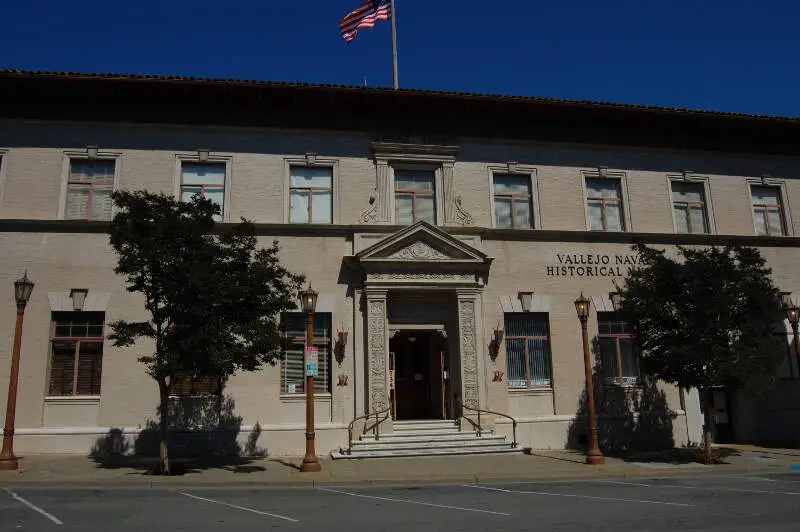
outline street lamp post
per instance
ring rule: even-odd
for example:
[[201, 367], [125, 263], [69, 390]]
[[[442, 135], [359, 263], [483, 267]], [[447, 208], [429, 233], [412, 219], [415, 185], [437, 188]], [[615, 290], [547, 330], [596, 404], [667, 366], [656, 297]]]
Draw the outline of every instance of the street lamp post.
[[792, 303], [788, 297], [784, 300], [784, 305], [788, 320], [792, 328], [794, 345], [798, 374], [800, 374], [800, 343], [798, 343], [798, 323], [800, 320], [800, 309]]
[[[315, 450], [314, 409], [314, 376], [308, 370], [308, 365], [304, 363], [305, 371], [306, 417], [306, 445], [305, 454], [300, 468], [300, 472], [321, 472], [322, 467]], [[314, 347], [314, 317], [318, 294], [309, 285], [308, 289], [299, 293], [302, 310], [306, 313], [307, 320], [306, 327], [306, 349]]]
[[27, 270], [23, 277], [14, 282], [15, 297], [17, 308], [17, 312], [11, 366], [9, 379], [7, 408], [3, 433], [2, 451], [0, 451], [0, 470], [18, 470], [18, 460], [13, 451], [13, 443], [15, 428], [15, 417], [20, 355], [22, 331], [24, 312], [35, 284], [27, 278]]
[[578, 316], [581, 323], [584, 359], [585, 379], [588, 413], [589, 439], [589, 447], [586, 457], [586, 463], [592, 465], [599, 465], [604, 463], [604, 458], [599, 448], [598, 432], [592, 376], [592, 368], [590, 362], [589, 344], [588, 335], [588, 319], [590, 311], [590, 300], [584, 297], [582, 293], [575, 301], [575, 305]]

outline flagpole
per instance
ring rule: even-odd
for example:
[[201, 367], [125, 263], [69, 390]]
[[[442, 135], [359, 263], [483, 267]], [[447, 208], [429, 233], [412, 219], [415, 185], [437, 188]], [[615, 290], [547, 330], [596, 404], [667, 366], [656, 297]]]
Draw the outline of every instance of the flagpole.
[[392, 34], [393, 69], [394, 90], [399, 89], [398, 66], [397, 41], [396, 18], [395, 0], [391, 0], [391, 12]]

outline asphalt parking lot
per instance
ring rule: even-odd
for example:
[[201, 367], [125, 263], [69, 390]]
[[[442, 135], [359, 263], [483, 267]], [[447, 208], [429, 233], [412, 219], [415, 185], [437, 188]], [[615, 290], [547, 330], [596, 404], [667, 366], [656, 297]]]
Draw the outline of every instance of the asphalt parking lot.
[[163, 531], [217, 531], [237, 527], [241, 530], [318, 530], [333, 531], [370, 530], [393, 531], [456, 530], [460, 531], [511, 530], [562, 531], [670, 531], [678, 529], [696, 531], [800, 531], [800, 473], [639, 478], [628, 480], [607, 480], [382, 487], [354, 486], [325, 486], [314, 488], [227, 487], [147, 488], [93, 488], [15, 486], [0, 490], [0, 530]]

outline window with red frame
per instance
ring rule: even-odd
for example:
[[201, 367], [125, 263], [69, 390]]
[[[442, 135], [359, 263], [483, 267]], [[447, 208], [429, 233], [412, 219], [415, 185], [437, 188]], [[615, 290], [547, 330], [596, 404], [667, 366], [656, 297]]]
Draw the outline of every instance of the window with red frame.
[[52, 316], [51, 335], [51, 354], [49, 384], [49, 396], [96, 396], [101, 394], [101, 383], [105, 314], [101, 312], [54, 312]]
[[181, 201], [189, 201], [193, 196], [198, 195], [202, 198], [210, 200], [220, 207], [220, 214], [214, 217], [218, 222], [223, 220], [226, 173], [226, 165], [222, 163], [195, 163], [183, 162], [182, 166], [181, 189]]
[[65, 215], [66, 219], [98, 220], [105, 221], [111, 220], [112, 210], [112, 203], [111, 196], [114, 186], [115, 160], [104, 160], [72, 159], [70, 163], [67, 188], [67, 197]]
[[604, 384], [629, 386], [638, 384], [640, 380], [639, 355], [638, 350], [635, 345], [630, 324], [620, 317], [617, 313], [604, 312], [597, 315], [598, 323], [598, 338], [601, 358], [601, 362]]

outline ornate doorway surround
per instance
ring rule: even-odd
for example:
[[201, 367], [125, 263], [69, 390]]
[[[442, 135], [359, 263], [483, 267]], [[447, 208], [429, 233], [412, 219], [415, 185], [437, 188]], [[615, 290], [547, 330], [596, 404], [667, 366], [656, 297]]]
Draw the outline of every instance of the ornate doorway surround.
[[478, 249], [436, 227], [424, 222], [418, 222], [374, 243], [346, 260], [362, 273], [366, 329], [366, 374], [367, 412], [375, 412], [389, 407], [390, 386], [389, 377], [389, 344], [390, 334], [387, 313], [387, 299], [392, 290], [449, 290], [455, 292], [459, 343], [460, 381], [460, 394], [466, 406], [479, 407], [480, 399], [481, 367], [483, 338], [481, 293], [487, 279], [492, 259]]

